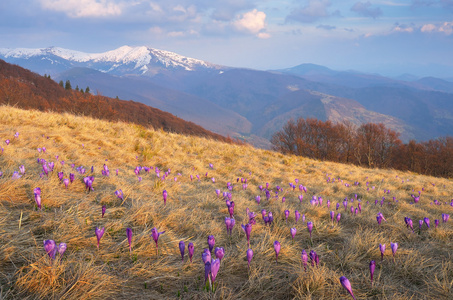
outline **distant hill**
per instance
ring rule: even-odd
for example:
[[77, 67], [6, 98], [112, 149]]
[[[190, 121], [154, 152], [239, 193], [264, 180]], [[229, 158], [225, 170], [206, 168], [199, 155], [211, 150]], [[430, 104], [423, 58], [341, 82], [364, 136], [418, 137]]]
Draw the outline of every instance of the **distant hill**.
[[85, 53], [54, 47], [39, 49], [0, 49], [0, 57], [10, 62], [19, 64], [41, 74], [51, 74], [55, 80], [69, 80], [75, 86], [89, 86], [93, 92], [106, 96], [134, 100], [173, 114], [219, 134], [242, 138], [260, 147], [270, 147], [269, 139], [288, 119], [308, 116], [336, 122], [349, 121], [357, 125], [369, 122], [385, 123], [387, 127], [400, 133], [403, 143], [413, 139], [424, 141], [447, 135], [453, 136], [453, 83], [437, 78], [419, 78], [406, 74], [398, 79], [348, 70], [339, 71], [315, 64], [303, 64], [286, 69], [265, 71], [222, 66], [170, 52], [147, 47], [123, 47], [102, 53]]
[[171, 114], [138, 102], [118, 100], [103, 96], [97, 96], [80, 91], [72, 90], [66, 90], [51, 79], [37, 74], [16, 65], [9, 64], [0, 59], [0, 103], [27, 109], [36, 109], [44, 111], [66, 112], [94, 117], [94, 118], [117, 121], [124, 121], [139, 124], [147, 127], [151, 126], [156, 129], [161, 128], [167, 131], [190, 135], [202, 136], [224, 141], [229, 141], [229, 139], [217, 134], [211, 132], [194, 123], [185, 121]]

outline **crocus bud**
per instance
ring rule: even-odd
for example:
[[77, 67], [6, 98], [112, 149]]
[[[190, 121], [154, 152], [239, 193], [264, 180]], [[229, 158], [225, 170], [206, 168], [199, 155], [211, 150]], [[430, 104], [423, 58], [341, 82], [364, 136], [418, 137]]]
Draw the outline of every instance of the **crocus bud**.
[[184, 241], [180, 241], [179, 243], [179, 247], [181, 255], [182, 261], [184, 261], [184, 259], [185, 245]]
[[132, 230], [131, 228], [127, 228], [126, 230], [127, 240], [128, 238], [129, 249], [131, 253], [132, 234], [133, 236]]
[[340, 278], [340, 282], [341, 284], [352, 297], [355, 300], [355, 298], [353, 294], [351, 285], [348, 279], [344, 276], [343, 276], [341, 277]]
[[225, 251], [223, 247], [216, 247], [214, 253], [217, 259], [218, 258], [220, 262], [223, 258], [225, 254]]
[[308, 256], [305, 250], [302, 250], [301, 257], [302, 262], [304, 266], [305, 271], [307, 266], [308, 260]]
[[216, 259], [212, 260], [210, 268], [212, 281], [214, 283], [218, 272], [220, 267], [220, 259]]
[[100, 229], [97, 227], [96, 226], [95, 233], [95, 234], [97, 238], [97, 247], [99, 250], [99, 244], [102, 237], [104, 233], [105, 229], [103, 226], [102, 229]]
[[250, 264], [253, 257], [253, 250], [249, 248], [246, 253], [248, 263], [248, 267], [250, 268]]
[[384, 244], [379, 244], [379, 248], [381, 253], [381, 260], [383, 260], [384, 253], [386, 248], [386, 245]]
[[67, 248], [67, 244], [65, 243], [60, 243], [58, 246], [57, 252], [58, 251], [60, 256], [60, 260], [61, 259]]
[[391, 243], [390, 246], [391, 244], [392, 255], [395, 256], [396, 250], [397, 252], [398, 244], [396, 243]]
[[51, 259], [55, 259], [56, 250], [56, 244], [54, 240], [45, 240], [44, 243], [44, 248], [47, 253]]
[[371, 283], [373, 283], [373, 278], [376, 265], [375, 261], [373, 260], [371, 260], [369, 265], [370, 273]]
[[209, 248], [210, 252], [212, 252], [212, 250], [215, 244], [215, 237], [213, 235], [209, 235], [207, 239], [207, 241]]
[[278, 257], [281, 247], [280, 243], [279, 241], [275, 241], [274, 244], [274, 248], [276, 256], [276, 262], [278, 262]]
[[188, 251], [190, 262], [192, 262], [192, 258], [194, 253], [194, 246], [192, 242], [191, 241], [188, 245]]
[[310, 236], [310, 238], [312, 237], [313, 223], [314, 222], [309, 221], [311, 222], [307, 222], [307, 228], [309, 232]]

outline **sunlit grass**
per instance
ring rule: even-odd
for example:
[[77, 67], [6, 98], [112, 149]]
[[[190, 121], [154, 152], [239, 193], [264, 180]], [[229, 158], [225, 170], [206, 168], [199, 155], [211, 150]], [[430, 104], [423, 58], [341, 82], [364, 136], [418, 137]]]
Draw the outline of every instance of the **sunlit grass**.
[[[338, 281], [340, 276], [348, 276], [357, 299], [453, 299], [453, 219], [434, 228], [434, 219], [441, 219], [441, 213], [453, 214], [453, 207], [448, 205], [453, 197], [453, 183], [449, 180], [389, 170], [365, 169], [354, 166], [323, 162], [195, 137], [188, 137], [121, 123], [112, 123], [64, 114], [45, 113], [0, 107], [0, 143], [4, 150], [0, 157], [0, 237], [0, 299], [150, 299], [171, 298], [208, 299], [214, 298], [231, 299], [337, 299], [349, 297]], [[204, 268], [201, 257], [208, 235], [215, 235], [216, 247], [225, 247], [225, 252], [216, 281], [218, 285], [215, 292], [204, 291]], [[235, 203], [234, 215], [236, 223], [231, 236], [227, 235], [224, 220], [229, 214], [223, 198], [216, 195], [215, 190], [227, 191], [227, 182], [233, 183], [232, 199]], [[240, 225], [248, 222], [246, 207], [256, 213], [257, 224], [252, 227], [250, 242], [254, 255], [249, 270], [246, 259], [247, 241]], [[45, 239], [68, 243], [68, 248], [62, 259], [50, 260], [42, 247]], [[319, 256], [321, 265], [304, 270], [300, 256], [304, 248], [308, 253], [313, 249]], [[187, 251], [182, 264], [178, 245], [181, 240], [194, 243], [195, 251], [193, 262], [189, 262]], [[141, 183], [133, 172], [136, 166], [159, 167], [161, 176], [171, 168], [166, 180], [159, 179], [153, 168], [148, 174], [141, 170]], [[55, 163], [55, 170], [47, 176], [40, 177], [43, 168], [37, 162], [38, 157]], [[350, 205], [357, 207], [358, 200], [348, 201], [348, 211], [342, 205], [343, 200], [354, 198], [356, 193], [362, 204], [362, 212], [355, 215], [349, 211]], [[67, 179], [70, 173], [76, 174], [76, 179], [66, 190], [56, 175], [61, 170]], [[37, 210], [33, 195], [34, 187], [41, 187], [43, 210]], [[273, 226], [265, 226], [261, 217], [262, 208], [273, 213]], [[150, 235], [153, 227], [165, 232], [159, 239], [159, 253]], [[368, 265], [371, 260], [376, 260], [375, 285], [371, 286]], [[96, 227], [106, 227], [98, 251], [94, 231]], [[87, 192], [82, 180], [84, 176], [94, 176], [93, 191]], [[418, 231], [418, 220], [430, 217], [432, 228]], [[269, 202], [257, 186], [270, 184], [272, 198]], [[329, 214], [331, 210], [342, 213], [341, 221], [332, 225]], [[26, 172], [20, 179], [12, 180], [11, 175], [24, 164]], [[132, 253], [129, 253], [126, 231], [128, 227], [133, 230]], [[313, 195], [323, 198], [323, 206], [312, 206], [309, 202]], [[277, 264], [273, 245], [276, 239], [282, 244]], [[407, 216], [414, 221], [414, 232], [407, 229], [403, 219]], [[381, 242], [388, 247], [382, 262], [378, 247]], [[397, 242], [399, 246], [393, 262], [390, 242]], [[421, 190], [421, 201], [413, 205], [411, 194], [417, 194]], [[295, 224], [295, 209], [305, 216], [305, 223], [301, 219]], [[110, 177], [101, 176], [104, 163], [110, 168]], [[375, 218], [380, 211], [387, 220], [378, 225]], [[87, 173], [81, 176], [71, 165], [84, 167]], [[314, 226], [311, 240], [307, 228], [307, 221], [312, 221]], [[124, 192], [124, 203], [113, 193], [119, 189]], [[297, 232], [293, 243], [290, 233], [291, 227], [297, 227]], [[248, 187], [243, 191], [240, 178], [247, 178]], [[281, 186], [284, 190], [275, 198], [275, 185]], [[168, 191], [168, 200], [164, 207], [162, 190]], [[298, 190], [299, 183], [308, 188], [307, 194]], [[101, 205], [107, 206], [105, 217], [101, 218]], [[285, 209], [291, 210], [286, 224], [284, 213]], [[294, 191], [288, 185], [299, 180]], [[37, 148], [47, 148], [46, 153], [38, 153]], [[261, 195], [261, 204], [255, 202], [256, 195]], [[329, 210], [326, 206], [328, 198], [332, 202]], [[442, 205], [430, 204], [437, 199]], [[301, 204], [298, 198], [301, 193], [304, 197]], [[8, 146], [3, 141], [7, 139], [12, 140]]]

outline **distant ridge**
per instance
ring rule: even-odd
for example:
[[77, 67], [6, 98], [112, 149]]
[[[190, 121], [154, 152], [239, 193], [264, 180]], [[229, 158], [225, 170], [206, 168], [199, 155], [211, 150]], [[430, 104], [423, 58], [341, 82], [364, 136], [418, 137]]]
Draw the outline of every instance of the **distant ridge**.
[[26, 109], [35, 109], [43, 111], [68, 112], [68, 113], [79, 114], [95, 118], [113, 121], [122, 121], [139, 124], [147, 127], [151, 126], [156, 129], [161, 128], [166, 131], [189, 135], [193, 135], [205, 137], [227, 142], [232, 142], [232, 140], [221, 135], [213, 133], [193, 123], [182, 120], [169, 113], [150, 107], [138, 102], [121, 100], [100, 96], [96, 96], [82, 91], [70, 90], [66, 90], [48, 77], [44, 77], [16, 65], [10, 64], [0, 59], [0, 100], [0, 104], [4, 104]]

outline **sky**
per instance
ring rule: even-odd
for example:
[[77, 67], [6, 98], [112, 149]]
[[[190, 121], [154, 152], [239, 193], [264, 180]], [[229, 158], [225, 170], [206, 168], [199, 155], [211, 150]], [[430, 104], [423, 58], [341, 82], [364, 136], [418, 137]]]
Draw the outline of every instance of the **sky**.
[[337, 70], [354, 70], [391, 76], [407, 73], [419, 76], [434, 76], [453, 79], [453, 0], [378, 0], [374, 1], [340, 0], [171, 0], [0, 0], [0, 48], [42, 48], [54, 46], [91, 53], [105, 52], [125, 45], [134, 46], [147, 46], [168, 51], [222, 65], [263, 70], [287, 68], [304, 63], [319, 64]]

